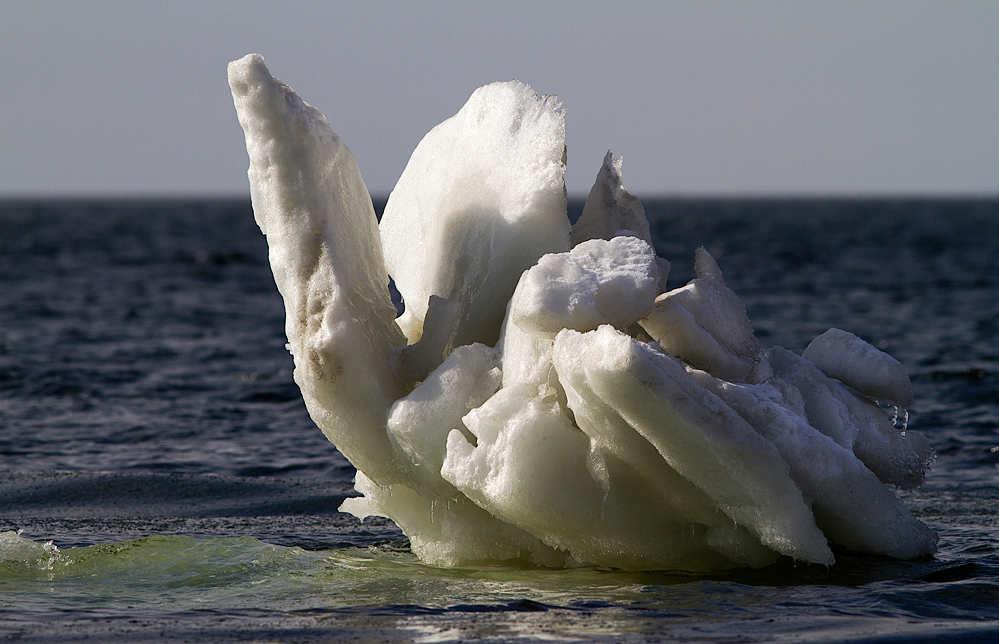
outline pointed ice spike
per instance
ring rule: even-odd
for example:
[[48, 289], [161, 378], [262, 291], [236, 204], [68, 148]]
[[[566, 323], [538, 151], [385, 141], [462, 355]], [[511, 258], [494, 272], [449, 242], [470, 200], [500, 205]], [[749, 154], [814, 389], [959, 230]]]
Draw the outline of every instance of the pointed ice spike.
[[397, 475], [385, 426], [389, 405], [405, 392], [393, 366], [394, 349], [406, 342], [394, 320], [396, 312], [390, 297], [375, 213], [354, 158], [320, 112], [302, 101], [292, 90], [272, 77], [259, 54], [252, 54], [229, 64], [228, 77], [239, 121], [244, 130], [250, 163], [248, 174], [255, 217], [268, 242], [271, 267], [287, 313], [286, 331], [295, 363], [295, 376], [313, 420], [353, 464], [381, 484], [392, 482]]
[[[638, 198], [624, 189], [622, 178], [622, 157], [614, 159], [611, 151], [608, 151], [594, 183], [587, 197], [582, 214], [570, 230], [570, 244], [574, 246], [592, 239], [610, 239], [621, 234], [632, 234], [644, 240], [650, 247], [654, 247], [643, 205]], [[657, 256], [660, 290], [664, 290], [671, 264], [666, 260]]]

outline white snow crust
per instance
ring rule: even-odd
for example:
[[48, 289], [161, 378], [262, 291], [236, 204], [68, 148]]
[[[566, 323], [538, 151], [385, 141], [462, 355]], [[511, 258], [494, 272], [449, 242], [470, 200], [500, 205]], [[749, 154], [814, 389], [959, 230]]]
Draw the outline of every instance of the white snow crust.
[[[346, 500], [340, 509], [358, 516], [388, 516], [402, 528], [419, 558], [441, 566], [495, 563], [705, 571], [772, 564], [782, 557], [829, 566], [835, 560], [829, 541], [851, 550], [906, 559], [933, 553], [938, 537], [907, 510], [891, 488], [921, 485], [933, 456], [925, 436], [897, 429], [876, 400], [911, 405], [911, 386], [901, 364], [849, 333], [833, 329], [815, 340], [802, 357], [779, 347], [762, 350], [741, 302], [706, 249], [696, 251], [694, 281], [666, 292], [669, 263], [656, 255], [641, 202], [622, 188], [621, 160], [606, 155], [579, 221], [569, 229], [562, 176], [565, 168], [564, 113], [556, 97], [540, 97], [519, 81], [489, 85], [475, 91], [465, 106], [423, 138], [391, 196], [379, 226], [354, 159], [323, 116], [271, 76], [258, 54], [229, 63], [229, 80], [250, 159], [249, 177], [255, 217], [268, 242], [275, 280], [286, 303], [288, 345], [295, 359], [295, 376], [314, 421], [358, 469], [354, 485], [361, 496]], [[405, 299], [406, 311], [398, 320], [387, 289], [390, 274]]]

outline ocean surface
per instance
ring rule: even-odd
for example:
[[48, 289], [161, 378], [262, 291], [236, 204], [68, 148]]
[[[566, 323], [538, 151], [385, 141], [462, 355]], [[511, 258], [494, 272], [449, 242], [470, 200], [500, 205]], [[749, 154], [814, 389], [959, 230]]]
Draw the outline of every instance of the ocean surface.
[[938, 455], [924, 487], [902, 495], [911, 510], [940, 534], [939, 552], [931, 559], [903, 562], [839, 552], [832, 568], [783, 561], [767, 569], [711, 575], [595, 569], [437, 568], [416, 561], [403, 534], [385, 519], [360, 522], [336, 509], [352, 491], [353, 468], [312, 424], [292, 377], [292, 361], [284, 346], [284, 314], [248, 200], [2, 201], [0, 212], [0, 640], [23, 642], [306, 642], [349, 641], [839, 642], [999, 641], [999, 199], [663, 199], [644, 199], [658, 251], [672, 262], [671, 288], [692, 278], [694, 250], [702, 244], [715, 256], [730, 287], [742, 297], [761, 343], [798, 351], [831, 326], [851, 331], [898, 358], [911, 373], [916, 395], [907, 426], [928, 436]]

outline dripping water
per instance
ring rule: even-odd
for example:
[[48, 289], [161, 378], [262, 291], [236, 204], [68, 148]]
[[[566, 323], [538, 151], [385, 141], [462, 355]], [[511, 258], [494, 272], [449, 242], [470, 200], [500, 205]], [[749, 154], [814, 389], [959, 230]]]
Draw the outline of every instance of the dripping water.
[[890, 414], [891, 418], [891, 422], [894, 428], [899, 429], [902, 436], [906, 435], [909, 418], [909, 413], [908, 409], [889, 403], [881, 401], [877, 401], [878, 406]]
[[904, 437], [906, 434], [909, 417], [909, 413], [906, 408], [902, 408], [897, 405], [893, 406], [892, 424], [896, 429], [900, 429], [900, 433]]

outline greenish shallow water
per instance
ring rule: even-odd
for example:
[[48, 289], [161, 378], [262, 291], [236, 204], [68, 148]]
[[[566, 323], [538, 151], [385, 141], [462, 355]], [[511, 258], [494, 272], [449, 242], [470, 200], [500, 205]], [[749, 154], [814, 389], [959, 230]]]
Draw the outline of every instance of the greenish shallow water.
[[[988, 641], [999, 634], [999, 497], [993, 484], [930, 487], [908, 495], [909, 507], [941, 533], [941, 551], [931, 561], [901, 562], [838, 553], [838, 564], [831, 568], [782, 562], [767, 569], [705, 576], [658, 572], [638, 573], [594, 569], [438, 568], [418, 562], [388, 523], [350, 524], [334, 513], [324, 519], [276, 516], [243, 523], [244, 530], [266, 530], [276, 542], [282, 533], [336, 531], [349, 540], [374, 543], [315, 550], [276, 545], [254, 537], [220, 537], [238, 526], [238, 517], [215, 517], [171, 524], [175, 529], [198, 528], [202, 537], [167, 534], [66, 548], [7, 532], [0, 536], [0, 634], [12, 641], [205, 641], [314, 642], [337, 641], [691, 641], [929, 641], [946, 633], [953, 641]], [[88, 529], [138, 531], [170, 527], [162, 518], [25, 518], [20, 520], [34, 531], [45, 527], [82, 538]]]

